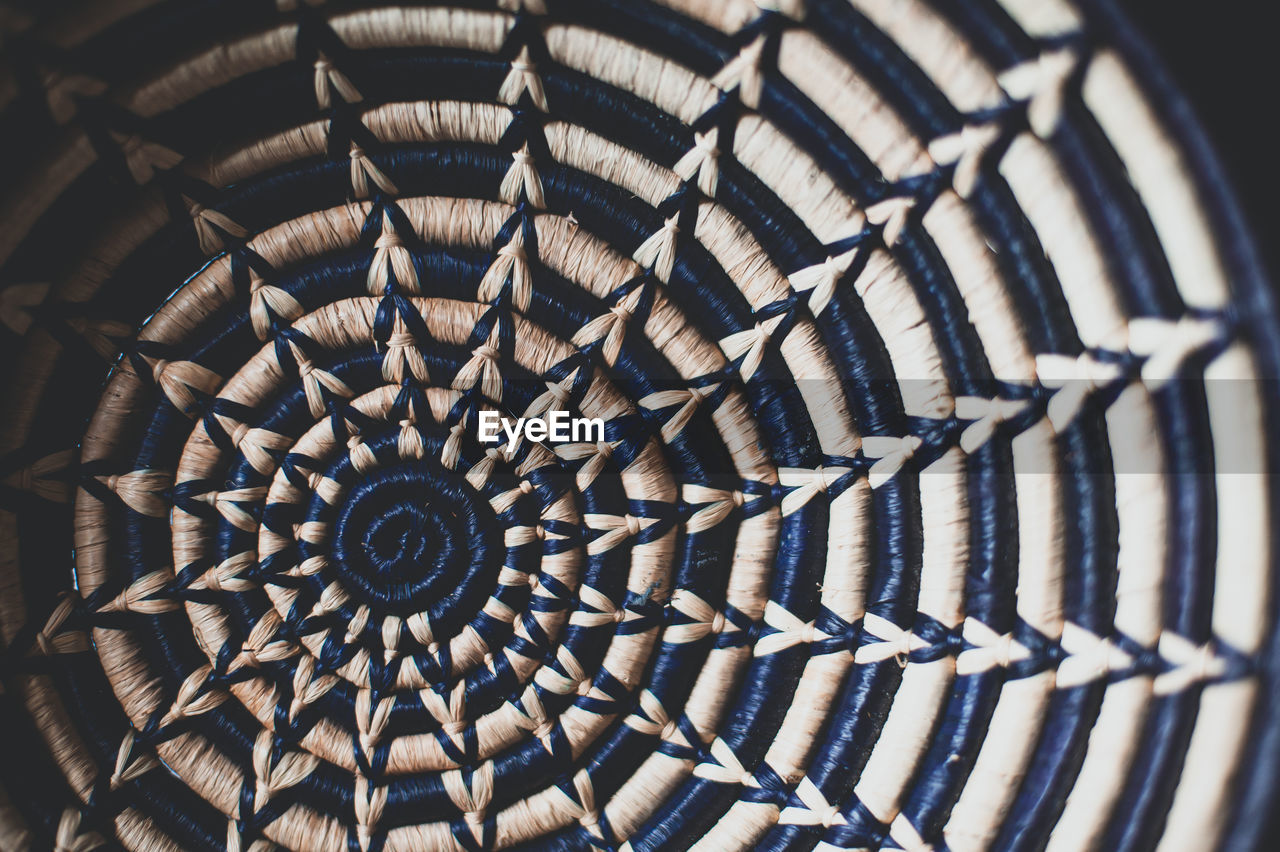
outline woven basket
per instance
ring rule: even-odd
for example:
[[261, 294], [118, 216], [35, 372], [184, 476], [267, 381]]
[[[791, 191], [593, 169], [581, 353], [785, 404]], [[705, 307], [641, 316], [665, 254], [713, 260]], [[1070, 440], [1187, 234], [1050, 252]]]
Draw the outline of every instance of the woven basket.
[[[1271, 470], [1280, 398], [1264, 380], [1280, 374], [1280, 327], [1269, 290], [1200, 133], [1141, 45], [1104, 0], [458, 0], [455, 4], [241, 0], [74, 0], [1, 13], [0, 356], [8, 362], [0, 395], [0, 847], [7, 849], [607, 850], [1193, 850], [1256, 847], [1280, 766]], [[604, 423], [601, 440], [481, 442], [479, 419], [485, 411], [532, 418], [562, 411]]]

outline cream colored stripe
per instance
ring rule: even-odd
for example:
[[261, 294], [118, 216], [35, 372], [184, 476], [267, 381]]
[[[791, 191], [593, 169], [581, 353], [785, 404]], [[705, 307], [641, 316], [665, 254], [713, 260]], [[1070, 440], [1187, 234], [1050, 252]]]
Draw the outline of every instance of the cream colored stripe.
[[1064, 0], [996, 0], [1022, 29], [1030, 36], [1044, 38], [1058, 36], [1077, 31], [1082, 23], [1080, 15], [1072, 5]]
[[852, 5], [898, 45], [960, 112], [971, 112], [996, 106], [1004, 99], [992, 70], [962, 36], [940, 15], [921, 0], [850, 0]]
[[778, 59], [778, 70], [799, 88], [801, 92], [835, 122], [854, 143], [879, 167], [888, 181], [895, 181], [909, 172], [927, 171], [932, 164], [921, 145], [897, 113], [862, 76], [815, 34], [809, 31], [792, 29], [782, 35]]
[[1057, 275], [1084, 347], [1123, 351], [1128, 349], [1127, 323], [1101, 251], [1091, 231], [1078, 198], [1048, 147], [1027, 132], [1014, 139], [999, 166], [1023, 211], [1034, 228]]
[[1141, 92], [1136, 81], [1113, 52], [1103, 51], [1095, 56], [1086, 71], [1083, 98], [1123, 162], [1130, 181], [1138, 193], [1153, 224], [1183, 300], [1192, 307], [1215, 309], [1224, 306], [1231, 292], [1208, 215], [1197, 190], [1189, 165]]

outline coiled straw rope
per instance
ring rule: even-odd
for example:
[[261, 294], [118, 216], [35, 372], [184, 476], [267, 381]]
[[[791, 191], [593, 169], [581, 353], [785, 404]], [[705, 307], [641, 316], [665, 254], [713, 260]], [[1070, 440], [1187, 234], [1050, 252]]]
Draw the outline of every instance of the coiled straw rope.
[[[6, 849], [629, 850], [1253, 849], [1280, 765], [1272, 534], [1280, 324], [1210, 157], [1141, 45], [1104, 0], [460, 0], [451, 4], [240, 0], [214, 4], [83, 1], [3, 15], [0, 337], [7, 362], [0, 433], [1, 846]], [[478, 422], [484, 411], [535, 418], [560, 410], [605, 423], [601, 440], [481, 443]]]

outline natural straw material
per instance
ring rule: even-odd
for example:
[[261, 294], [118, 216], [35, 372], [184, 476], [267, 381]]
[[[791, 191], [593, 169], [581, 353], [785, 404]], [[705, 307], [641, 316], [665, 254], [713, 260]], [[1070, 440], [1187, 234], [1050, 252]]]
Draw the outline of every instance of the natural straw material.
[[[86, 0], [1, 15], [0, 350], [8, 361], [0, 410], [0, 848], [13, 849], [617, 850], [1252, 849], [1277, 784], [1273, 479], [1280, 322], [1197, 130], [1105, 0], [518, 0], [398, 5], [310, 0]], [[601, 441], [480, 441], [482, 412], [520, 418], [562, 411], [605, 423]]]

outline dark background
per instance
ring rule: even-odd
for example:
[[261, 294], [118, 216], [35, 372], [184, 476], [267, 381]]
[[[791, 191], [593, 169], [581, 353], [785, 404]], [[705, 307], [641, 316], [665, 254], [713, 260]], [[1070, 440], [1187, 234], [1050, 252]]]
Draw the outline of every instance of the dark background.
[[1273, 282], [1280, 281], [1280, 148], [1273, 130], [1280, 124], [1275, 116], [1280, 107], [1280, 40], [1271, 26], [1280, 14], [1268, 0], [1118, 0], [1118, 4], [1157, 51], [1208, 133], [1242, 205]]

